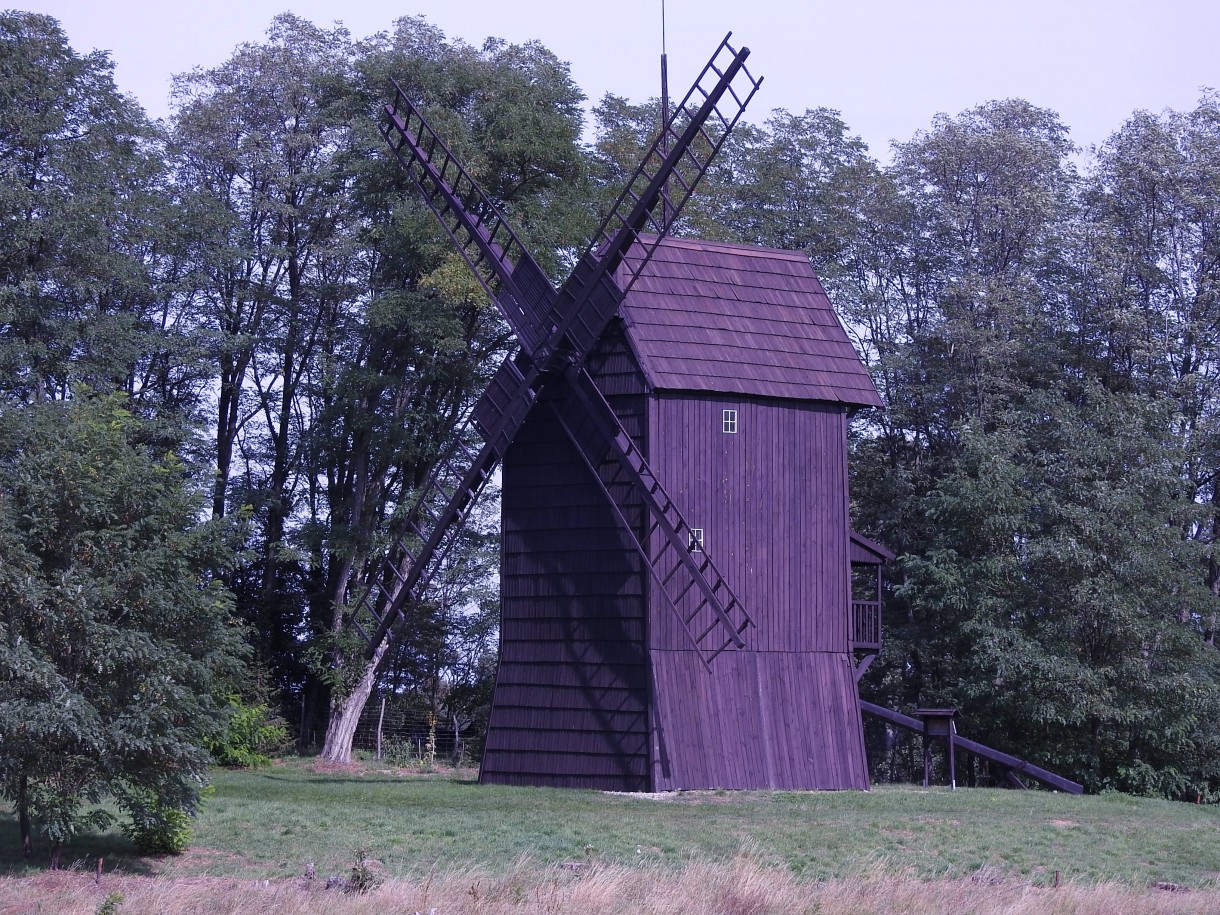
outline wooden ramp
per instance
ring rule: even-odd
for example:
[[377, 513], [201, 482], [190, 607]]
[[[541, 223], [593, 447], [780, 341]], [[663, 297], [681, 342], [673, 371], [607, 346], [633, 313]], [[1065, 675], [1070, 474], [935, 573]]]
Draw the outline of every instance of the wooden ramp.
[[[954, 745], [973, 755], [986, 759], [1002, 767], [1008, 774], [1012, 782], [1021, 787], [1025, 787], [1019, 777], [1026, 776], [1057, 790], [1076, 795], [1083, 794], [1083, 786], [1019, 758], [991, 748], [956, 734], [953, 739]], [[924, 734], [924, 724], [918, 719], [861, 699], [859, 703], [861, 711], [920, 734]]]

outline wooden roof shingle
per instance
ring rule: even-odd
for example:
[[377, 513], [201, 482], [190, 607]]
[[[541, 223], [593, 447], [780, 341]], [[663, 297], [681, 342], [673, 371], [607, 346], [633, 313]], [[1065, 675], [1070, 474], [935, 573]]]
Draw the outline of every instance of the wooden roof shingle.
[[618, 311], [649, 383], [655, 389], [712, 392], [835, 402], [859, 406], [882, 406], [877, 390], [854, 349], [806, 255], [768, 248], [666, 237]]

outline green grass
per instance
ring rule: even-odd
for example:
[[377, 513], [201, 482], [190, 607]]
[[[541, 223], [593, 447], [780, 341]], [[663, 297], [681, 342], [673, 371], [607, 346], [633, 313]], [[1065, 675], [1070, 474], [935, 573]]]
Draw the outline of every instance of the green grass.
[[[502, 873], [524, 856], [543, 864], [591, 859], [621, 864], [642, 863], [680, 866], [694, 860], [726, 860], [744, 852], [767, 866], [785, 868], [804, 880], [851, 876], [878, 868], [928, 877], [963, 876], [987, 867], [1039, 883], [1049, 882], [1058, 870], [1066, 880], [1116, 880], [1138, 884], [1164, 881], [1195, 887], [1220, 886], [1220, 808], [1117, 796], [1077, 797], [1040, 791], [881, 787], [867, 793], [695, 792], [662, 801], [588, 791], [480, 786], [468, 778], [438, 775], [402, 777], [371, 771], [315, 773], [301, 760], [258, 771], [214, 773], [216, 792], [198, 820], [192, 852], [180, 859], [141, 860], [118, 833], [82, 837], [64, 858], [92, 861], [99, 855], [128, 872], [205, 873], [269, 878], [299, 874], [313, 860], [320, 875], [346, 871], [355, 848], [366, 845], [394, 876], [419, 877], [431, 870], [476, 865]], [[0, 808], [0, 873], [17, 868], [15, 823], [10, 809]]]

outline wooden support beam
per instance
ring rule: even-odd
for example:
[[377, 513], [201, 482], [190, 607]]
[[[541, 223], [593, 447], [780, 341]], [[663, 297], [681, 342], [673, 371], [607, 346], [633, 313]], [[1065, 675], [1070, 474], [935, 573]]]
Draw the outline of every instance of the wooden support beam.
[[[1006, 767], [1015, 775], [1025, 775], [1057, 790], [1076, 795], [1083, 794], [1083, 786], [1079, 784], [1012, 755], [1004, 753], [956, 734], [953, 742], [958, 748]], [[861, 711], [922, 735], [924, 731], [923, 723], [918, 719], [861, 699], [859, 703]]]
[[877, 656], [875, 653], [870, 653], [863, 656], [854, 669], [855, 680], [858, 684]]

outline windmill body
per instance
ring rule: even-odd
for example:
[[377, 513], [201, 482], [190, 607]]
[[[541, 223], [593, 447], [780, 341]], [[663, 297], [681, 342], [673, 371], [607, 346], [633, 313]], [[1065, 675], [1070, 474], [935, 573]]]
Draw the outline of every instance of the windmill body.
[[851, 406], [878, 404], [875, 391], [803, 254], [665, 238], [760, 84], [744, 66], [749, 50], [733, 48], [726, 36], [645, 155], [576, 267], [558, 289], [551, 284], [497, 209], [397, 84], [381, 129], [404, 170], [516, 334], [521, 349], [504, 362], [405, 514], [405, 533], [349, 599], [353, 624], [368, 636], [368, 658], [378, 660], [401, 617], [422, 597], [497, 464], [504, 465], [501, 657], [481, 777], [486, 782], [640, 790], [707, 787], [864, 788], [867, 780], [852, 656], [845, 414]]
[[699, 632], [684, 622], [699, 602], [692, 588], [672, 587], [673, 558], [652, 569], [636, 547], [664, 551], [633, 488], [615, 481], [612, 464], [588, 461], [564, 427], [565, 403], [542, 395], [504, 458], [501, 657], [481, 777], [487, 782], [640, 790], [708, 788], [866, 788], [867, 774], [852, 657], [846, 431], [847, 410], [880, 401], [804, 254], [665, 238], [585, 361], [590, 375], [688, 523], [691, 551], [714, 553], [719, 570], [753, 618], [746, 645], [706, 659], [697, 648]]

